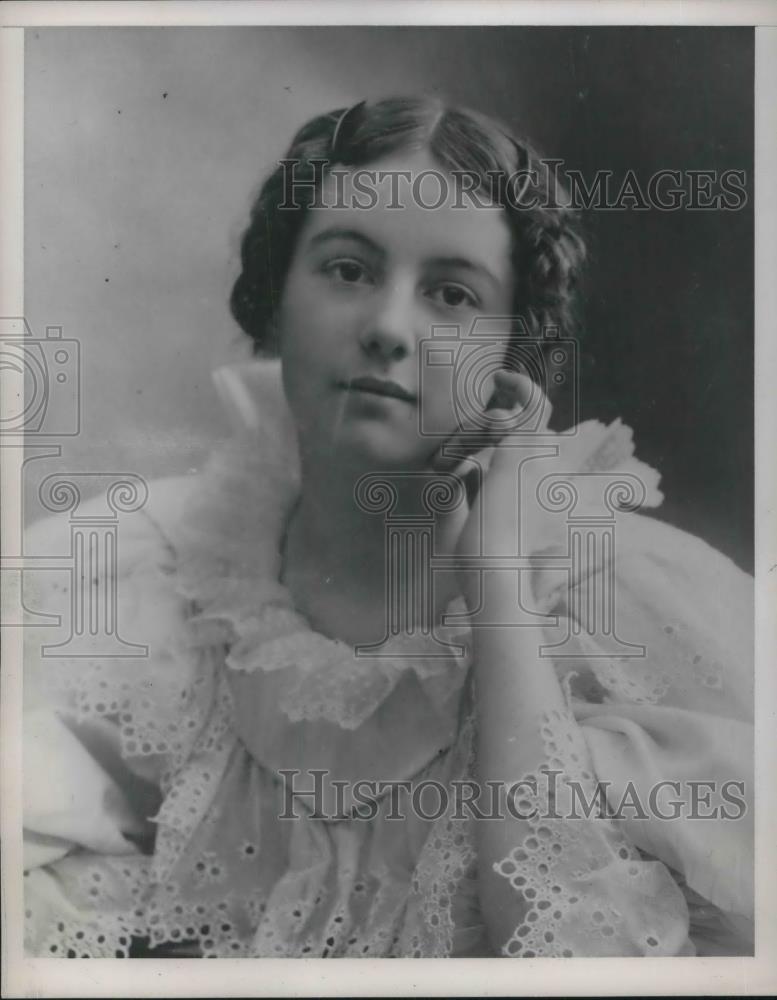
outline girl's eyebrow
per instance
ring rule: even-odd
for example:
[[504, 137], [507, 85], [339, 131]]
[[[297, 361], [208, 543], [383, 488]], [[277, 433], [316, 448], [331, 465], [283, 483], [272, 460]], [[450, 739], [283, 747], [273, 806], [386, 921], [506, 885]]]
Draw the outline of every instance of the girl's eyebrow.
[[385, 256], [385, 253], [381, 247], [363, 233], [357, 230], [338, 227], [328, 227], [313, 236], [310, 241], [310, 246], [313, 247], [332, 240], [339, 239], [346, 239], [358, 242], [375, 254]]
[[501, 286], [499, 279], [483, 264], [477, 263], [463, 257], [434, 257], [425, 262], [430, 265], [464, 269], [479, 274], [488, 280], [498, 290]]

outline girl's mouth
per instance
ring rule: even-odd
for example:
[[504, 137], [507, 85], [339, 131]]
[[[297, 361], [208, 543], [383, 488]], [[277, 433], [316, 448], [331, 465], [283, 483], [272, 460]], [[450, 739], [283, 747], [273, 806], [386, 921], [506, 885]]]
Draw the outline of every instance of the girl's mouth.
[[339, 383], [340, 388], [351, 391], [371, 394], [399, 399], [409, 403], [416, 403], [417, 397], [402, 386], [390, 380], [378, 378], [373, 376], [362, 376]]

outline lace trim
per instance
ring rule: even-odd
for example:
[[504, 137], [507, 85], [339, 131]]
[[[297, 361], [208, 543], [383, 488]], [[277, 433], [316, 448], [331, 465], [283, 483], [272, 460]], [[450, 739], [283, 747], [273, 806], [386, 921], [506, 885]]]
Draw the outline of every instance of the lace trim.
[[[201, 476], [201, 487], [183, 516], [180, 534], [180, 567], [176, 582], [177, 591], [195, 609], [187, 624], [187, 640], [193, 648], [227, 647], [226, 665], [239, 672], [284, 672], [289, 673], [279, 707], [290, 722], [324, 720], [350, 730], [362, 725], [377, 709], [408, 670], [414, 671], [436, 709], [441, 710], [460, 686], [469, 663], [468, 657], [440, 658], [438, 645], [421, 637], [395, 637], [384, 643], [384, 657], [366, 660], [355, 657], [351, 647], [312, 631], [306, 619], [296, 612], [287, 589], [279, 582], [283, 528], [298, 491], [299, 476], [295, 451], [289, 451], [290, 431], [285, 403], [279, 397], [280, 385], [271, 384], [261, 406], [267, 410], [260, 437], [254, 442], [234, 441], [231, 447], [214, 455]], [[438, 638], [456, 645], [461, 629], [440, 628]], [[465, 609], [459, 597], [449, 604], [447, 613], [461, 615]]]
[[[477, 900], [477, 858], [470, 816], [459, 810], [457, 802], [451, 801], [445, 813], [435, 822], [418, 858], [413, 875], [408, 902], [408, 919], [400, 944], [400, 954], [406, 957], [447, 957], [455, 953], [457, 942], [464, 935], [473, 936], [469, 925], [475, 923], [474, 933], [477, 939], [483, 938], [483, 928]], [[464, 693], [461, 709], [462, 720], [457, 740], [451, 751], [451, 775], [461, 780], [472, 780], [475, 761], [475, 720], [472, 708], [472, 683], [471, 676]]]
[[[606, 815], [606, 803], [598, 791], [582, 732], [568, 710], [545, 714], [541, 734], [548, 760], [538, 774], [529, 776], [517, 806], [531, 831], [504, 859], [494, 864], [494, 870], [507, 880], [529, 906], [524, 918], [501, 950], [506, 957], [573, 957], [577, 955], [673, 955], [693, 952], [687, 941], [688, 919], [683, 894], [661, 863], [643, 861], [640, 853]], [[578, 804], [577, 819], [570, 819], [572, 782], [583, 793], [590, 818], [585, 818]], [[561, 772], [561, 783], [557, 786], [551, 776]], [[635, 922], [632, 914], [639, 911], [639, 921]], [[620, 898], [627, 904], [622, 909], [618, 904]], [[634, 904], [642, 896], [642, 906]]]
[[[87, 954], [107, 958], [126, 951], [128, 937], [147, 936], [155, 943], [196, 938], [207, 955], [298, 954], [285, 932], [305, 919], [307, 895], [289, 890], [283, 901], [255, 891], [241, 898], [220, 890], [220, 859], [202, 852], [193, 859], [192, 883], [225, 896], [211, 902], [183, 903], [179, 883], [171, 877], [195, 831], [220, 819], [207, 809], [235, 744], [221, 668], [224, 644], [230, 646], [228, 665], [235, 670], [283, 671], [289, 681], [280, 706], [290, 720], [325, 719], [348, 729], [360, 725], [391, 691], [404, 670], [413, 669], [434, 697], [443, 701], [462, 679], [466, 666], [423, 657], [370, 661], [370, 677], [361, 679], [349, 649], [311, 631], [276, 578], [280, 570], [278, 539], [296, 487], [295, 472], [284, 464], [289, 454], [270, 419], [261, 445], [249, 453], [244, 445], [213, 460], [182, 530], [182, 564], [176, 579], [177, 592], [194, 612], [181, 632], [170, 638], [168, 604], [160, 612], [160, 654], [129, 669], [103, 660], [60, 661], [46, 674], [59, 682], [68, 707], [79, 721], [97, 716], [118, 721], [122, 754], [134, 768], [159, 767], [165, 800], [155, 820], [160, 825], [155, 858], [135, 865], [124, 859], [100, 859], [83, 882], [81, 896], [100, 916], [91, 920], [75, 914], [53, 921], [33, 949], [35, 954]], [[684, 907], [664, 866], [643, 861], [605, 817], [586, 825], [537, 821], [524, 839], [495, 869], [532, 905], [505, 948], [505, 955], [591, 953], [590, 933], [606, 953], [672, 954], [682, 947]], [[311, 936], [300, 953], [450, 955], [460, 925], [450, 908], [453, 896], [473, 874], [474, 850], [467, 824], [447, 816], [440, 820], [420, 855], [409, 900], [396, 898], [388, 883], [375, 892], [368, 933], [346, 932], [342, 908], [335, 906], [323, 942]], [[711, 693], [720, 693], [722, 669], [713, 644], [688, 655], [688, 628], [676, 620], [663, 626], [668, 643], [657, 664], [603, 659], [592, 642], [587, 671], [599, 686], [598, 700], [658, 702], [687, 675]], [[564, 715], [546, 718], [543, 734], [549, 762], [585, 783], [592, 780], [579, 727]], [[95, 876], [107, 868], [119, 874], [135, 906], [117, 913], [115, 897], [101, 890]], [[626, 928], [617, 895], [638, 889], [646, 903], [639, 927]], [[169, 573], [147, 578], [151, 602], [170, 590]], [[400, 918], [404, 904], [416, 908], [419, 919]], [[567, 694], [585, 681], [569, 674]]]

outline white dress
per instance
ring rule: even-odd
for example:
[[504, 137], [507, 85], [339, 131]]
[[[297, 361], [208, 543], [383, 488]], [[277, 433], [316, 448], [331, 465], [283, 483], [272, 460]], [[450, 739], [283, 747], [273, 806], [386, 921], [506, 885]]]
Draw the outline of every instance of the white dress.
[[[451, 782], [472, 776], [474, 726], [468, 657], [428, 657], [427, 640], [389, 640], [386, 659], [355, 658], [351, 649], [311, 630], [279, 581], [281, 539], [298, 487], [296, 442], [275, 362], [256, 366], [259, 429], [218, 453], [198, 475], [154, 482], [146, 509], [122, 516], [118, 537], [118, 622], [123, 639], [149, 646], [146, 658], [47, 659], [39, 654], [51, 631], [28, 629], [25, 663], [25, 816], [27, 949], [31, 955], [110, 957], [135, 953], [139, 941], [206, 956], [492, 956], [478, 902], [473, 819], [450, 802], [440, 818], [390, 819], [392, 795], [377, 798], [374, 815], [315, 818], [303, 796], [293, 802], [298, 819], [279, 818], [289, 807], [280, 770], [309, 771], [326, 768], [332, 778]], [[569, 710], [542, 720], [549, 762], [587, 787], [604, 780], [610, 806], [635, 792], [645, 804], [658, 781], [680, 782], [686, 808], [690, 781], [739, 782], [744, 815], [664, 820], [623, 809], [620, 818], [534, 819], [496, 869], [513, 886], [515, 932], [502, 951], [506, 956], [752, 954], [753, 580], [701, 540], [640, 514], [619, 517], [617, 567], [619, 632], [647, 650], [636, 660], [597, 655], [596, 640], [579, 631], [578, 658], [557, 660]], [[49, 575], [29, 573], [24, 604], [34, 611], [68, 616], [70, 596]], [[58, 515], [36, 525], [26, 541], [29, 553], [66, 551], [69, 526]], [[250, 675], [253, 694], [241, 711], [255, 722], [249, 740], [236, 724], [231, 671]], [[565, 589], [555, 594], [553, 610], [564, 635], [580, 604]], [[466, 643], [466, 629], [459, 624], [446, 637]]]

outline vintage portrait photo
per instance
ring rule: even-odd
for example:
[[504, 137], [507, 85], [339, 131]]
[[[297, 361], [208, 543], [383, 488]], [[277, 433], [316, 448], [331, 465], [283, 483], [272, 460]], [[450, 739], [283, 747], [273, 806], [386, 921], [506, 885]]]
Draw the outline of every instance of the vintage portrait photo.
[[624, 959], [754, 959], [760, 927], [756, 899], [756, 581], [763, 552], [756, 533], [756, 228], [755, 27], [750, 24], [460, 24], [28, 24], [23, 31], [23, 299], [3, 301], [0, 358], [8, 389], [2, 411], [3, 493], [19, 500], [3, 546], [4, 641], [23, 647], [14, 681], [20, 760], [23, 920], [12, 922], [26, 960], [120, 959], [131, 971], [154, 959], [197, 976], [195, 959], [526, 959]]

